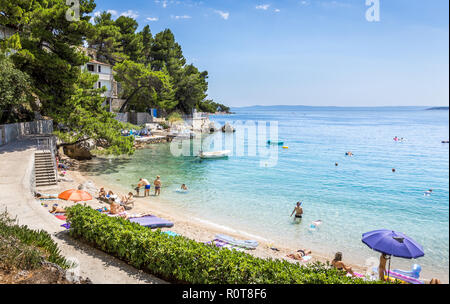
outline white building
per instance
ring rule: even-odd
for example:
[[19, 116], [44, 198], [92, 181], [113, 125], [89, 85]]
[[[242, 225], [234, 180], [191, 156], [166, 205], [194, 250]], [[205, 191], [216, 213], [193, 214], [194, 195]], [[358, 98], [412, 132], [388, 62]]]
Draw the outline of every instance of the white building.
[[110, 112], [112, 109], [112, 104], [114, 100], [118, 99], [118, 83], [114, 80], [113, 71], [113, 67], [109, 64], [97, 61], [97, 60], [92, 59], [81, 69], [86, 70], [92, 74], [98, 75], [98, 79], [94, 87], [99, 88], [105, 87], [106, 91], [101, 95], [108, 98], [104, 104], [109, 106]]
[[98, 80], [96, 84], [95, 83], [95, 88], [99, 88], [106, 87], [106, 92], [102, 95], [108, 98], [117, 98], [117, 84], [114, 80], [112, 66], [106, 63], [103, 63], [95, 60], [91, 60], [82, 68], [88, 71], [92, 74], [98, 75]]

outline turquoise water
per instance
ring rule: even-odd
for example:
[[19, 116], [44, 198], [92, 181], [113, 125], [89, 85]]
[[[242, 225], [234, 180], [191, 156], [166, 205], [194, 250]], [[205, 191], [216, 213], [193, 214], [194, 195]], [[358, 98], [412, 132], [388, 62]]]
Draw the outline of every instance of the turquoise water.
[[[276, 146], [276, 165], [264, 166], [263, 156], [231, 156], [227, 159], [201, 161], [194, 157], [173, 157], [169, 144], [152, 145], [149, 149], [139, 150], [130, 158], [112, 159], [99, 165], [86, 165], [87, 174], [97, 175], [109, 183], [129, 189], [141, 176], [152, 180], [160, 174], [163, 182], [162, 196], [169, 208], [176, 208], [193, 219], [206, 220], [284, 245], [311, 249], [331, 257], [335, 251], [342, 251], [346, 261], [363, 264], [370, 258], [380, 256], [361, 243], [361, 234], [368, 231], [385, 228], [402, 231], [424, 246], [425, 256], [416, 261], [393, 258], [393, 267], [409, 268], [415, 261], [423, 266], [424, 275], [437, 276], [448, 282], [449, 229], [449, 145], [440, 142], [449, 138], [449, 111], [427, 111], [422, 108], [383, 108], [375, 109], [341, 108], [278, 108], [235, 109], [236, 114], [212, 118], [219, 124], [256, 121], [278, 122], [278, 137], [289, 149]], [[301, 222], [296, 223], [289, 217], [297, 200], [302, 200], [305, 214]], [[252, 148], [267, 149], [265, 142], [255, 144], [250, 139], [245, 141], [245, 151], [253, 151]], [[217, 133], [205, 140], [215, 139], [218, 144], [237, 135]], [[175, 192], [183, 182], [191, 189], [186, 195]], [[319, 219], [324, 223], [314, 231], [309, 230], [310, 222]], [[406, 138], [404, 142], [394, 142], [393, 136]], [[424, 196], [424, 190], [433, 189], [432, 196]], [[346, 151], [353, 151], [354, 157], [345, 156]], [[219, 144], [213, 150], [222, 150]]]

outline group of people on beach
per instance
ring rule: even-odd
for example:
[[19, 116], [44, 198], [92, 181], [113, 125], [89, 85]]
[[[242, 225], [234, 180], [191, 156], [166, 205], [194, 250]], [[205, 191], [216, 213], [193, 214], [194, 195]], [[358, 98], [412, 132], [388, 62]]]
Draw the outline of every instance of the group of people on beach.
[[103, 201], [107, 201], [110, 205], [110, 209], [105, 210], [108, 211], [112, 214], [120, 214], [124, 212], [126, 208], [131, 208], [129, 207], [134, 206], [134, 196], [132, 192], [129, 192], [128, 195], [124, 195], [120, 196], [116, 194], [111, 190], [107, 192], [106, 191], [103, 187], [99, 190], [98, 197], [98, 199]]
[[[151, 186], [150, 182], [146, 179], [144, 178], [140, 178], [136, 188], [135, 189], [137, 193], [138, 197], [139, 196], [139, 192], [141, 187], [144, 187], [144, 197], [146, 197], [150, 192]], [[160, 179], [160, 178], [159, 174], [154, 181], [153, 183], [155, 188], [154, 196], [160, 195], [161, 187], [162, 187], [162, 183]]]

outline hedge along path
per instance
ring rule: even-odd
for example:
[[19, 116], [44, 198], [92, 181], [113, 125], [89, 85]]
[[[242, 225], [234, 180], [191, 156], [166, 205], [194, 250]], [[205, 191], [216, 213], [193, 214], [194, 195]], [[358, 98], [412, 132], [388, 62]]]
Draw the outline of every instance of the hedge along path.
[[104, 215], [88, 206], [76, 205], [67, 209], [68, 220], [71, 224], [70, 235], [83, 240], [95, 247], [122, 260], [139, 269], [145, 270], [167, 281], [178, 283], [201, 284], [354, 284], [381, 283], [381, 281], [370, 282], [357, 278], [347, 277], [340, 271], [319, 262], [306, 266], [276, 259], [262, 259], [243, 252], [218, 248], [214, 246], [200, 243], [182, 236], [172, 236], [162, 233], [159, 229], [155, 231], [124, 219]]

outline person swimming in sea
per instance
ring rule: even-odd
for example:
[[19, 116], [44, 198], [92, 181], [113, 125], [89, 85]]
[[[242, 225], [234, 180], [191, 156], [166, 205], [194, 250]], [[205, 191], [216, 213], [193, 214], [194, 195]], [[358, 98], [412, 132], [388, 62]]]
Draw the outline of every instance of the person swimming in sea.
[[187, 191], [188, 189], [186, 185], [184, 184], [181, 185], [181, 190]]
[[425, 197], [426, 196], [430, 196], [431, 195], [433, 190], [431, 189], [430, 189], [424, 192]]
[[295, 212], [295, 216], [294, 220], [299, 219], [301, 219], [302, 218], [303, 210], [301, 206], [301, 202], [299, 202], [301, 201], [297, 202], [296, 206], [291, 214], [291, 217]]
[[353, 153], [350, 151], [349, 151], [344, 154], [347, 156], [353, 156]]

